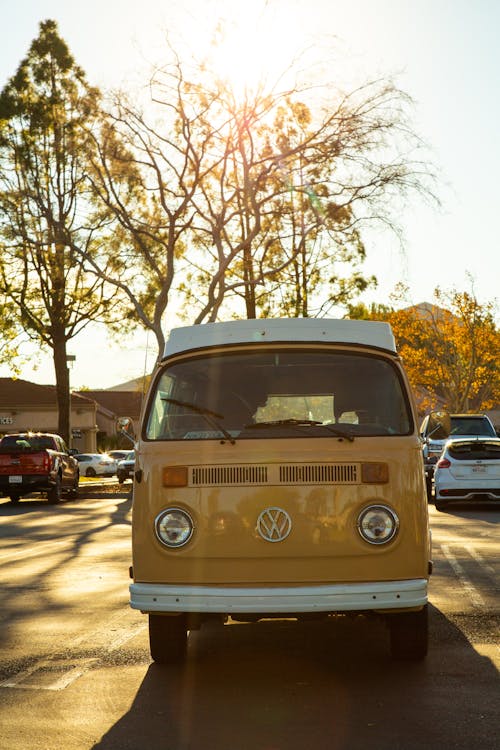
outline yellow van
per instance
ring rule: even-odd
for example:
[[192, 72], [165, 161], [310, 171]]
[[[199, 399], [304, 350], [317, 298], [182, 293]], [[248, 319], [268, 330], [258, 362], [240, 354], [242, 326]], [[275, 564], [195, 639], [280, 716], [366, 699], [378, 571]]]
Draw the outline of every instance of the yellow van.
[[389, 626], [391, 656], [401, 659], [422, 659], [426, 656], [428, 636], [427, 612], [430, 542], [422, 451], [410, 389], [388, 323], [326, 319], [260, 319], [206, 324], [174, 329], [152, 380], [137, 439], [133, 510], [133, 554], [131, 606], [148, 614], [151, 657], [158, 663], [181, 661], [186, 653], [187, 633], [209, 619], [248, 621], [278, 617], [295, 618], [355, 613], [383, 617]]

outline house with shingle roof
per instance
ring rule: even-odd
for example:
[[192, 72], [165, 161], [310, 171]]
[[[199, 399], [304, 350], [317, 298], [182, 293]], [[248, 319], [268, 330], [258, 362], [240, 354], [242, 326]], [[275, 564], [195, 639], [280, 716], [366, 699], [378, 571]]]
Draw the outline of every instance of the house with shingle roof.
[[[117, 418], [123, 416], [130, 416], [138, 428], [142, 396], [138, 391], [103, 391], [84, 391], [71, 393], [71, 415], [72, 447], [82, 452], [96, 452], [98, 443], [106, 442], [107, 438], [115, 438]], [[55, 385], [43, 385], [20, 379], [10, 378], [0, 378], [0, 436], [7, 433], [28, 431], [57, 432], [58, 416], [56, 389]]]

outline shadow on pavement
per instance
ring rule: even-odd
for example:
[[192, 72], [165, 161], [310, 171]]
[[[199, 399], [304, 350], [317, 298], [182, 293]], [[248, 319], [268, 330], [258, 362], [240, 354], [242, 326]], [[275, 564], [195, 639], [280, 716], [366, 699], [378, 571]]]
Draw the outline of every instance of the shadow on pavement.
[[120, 500], [132, 498], [132, 484], [120, 485], [116, 483], [107, 485], [98, 484], [92, 485], [87, 484], [79, 487], [79, 495], [75, 498], [69, 498], [65, 493], [62, 497], [60, 502], [56, 504], [50, 504], [42, 493], [33, 493], [24, 495], [17, 503], [13, 503], [6, 497], [0, 496], [0, 516], [4, 517], [25, 515], [29, 512], [43, 510], [52, 513], [62, 510], [67, 511], [88, 499], [99, 499]]
[[[68, 567], [82, 561], [75, 584], [80, 580], [84, 570], [90, 575], [99, 576], [98, 571], [122, 560], [123, 553], [120, 547], [115, 551], [108, 547], [95, 562], [86, 560], [86, 553], [101, 535], [111, 529], [120, 528], [124, 539], [128, 539], [130, 534], [132, 497], [131, 491], [102, 494], [104, 490], [96, 488], [93, 495], [88, 494], [83, 498], [48, 506], [45, 500], [36, 498], [24, 499], [18, 504], [5, 503], [0, 505], [0, 517], [6, 520], [11, 540], [2, 557], [3, 587], [0, 638], [0, 649], [2, 656], [0, 663], [0, 676], [17, 667], [11, 665], [12, 646], [20, 637], [23, 623], [34, 622], [41, 611], [55, 622], [62, 617], [78, 616], [78, 609], [81, 605], [77, 598], [60, 594], [60, 588], [66, 588], [69, 574]], [[38, 562], [33, 565], [28, 579], [20, 585], [16, 585], [14, 569], [22, 558], [27, 564], [38, 555]], [[30, 528], [30, 549], [25, 545], [26, 523], [28, 519], [33, 522]], [[92, 503], [93, 499], [104, 499], [110, 502], [102, 503]], [[12, 565], [12, 582], [8, 577]], [[51, 588], [51, 579], [56, 582]], [[26, 606], [27, 598], [31, 604]]]
[[391, 662], [385, 626], [360, 617], [354, 620], [339, 617], [327, 622], [294, 623], [287, 621], [267, 621], [256, 625], [236, 624], [212, 627], [190, 634], [188, 660], [183, 669], [150, 665], [129, 711], [94, 746], [93, 750], [325, 750], [398, 750], [497, 749], [498, 675], [490, 660], [479, 655], [462, 634], [439, 610], [431, 607], [431, 648], [425, 663]]

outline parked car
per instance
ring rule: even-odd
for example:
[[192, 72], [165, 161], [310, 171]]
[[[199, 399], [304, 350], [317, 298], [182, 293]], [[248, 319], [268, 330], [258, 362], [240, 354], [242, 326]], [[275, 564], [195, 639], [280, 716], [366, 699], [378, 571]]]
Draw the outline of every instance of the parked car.
[[93, 454], [88, 453], [84, 454], [77, 454], [75, 457], [80, 465], [80, 474], [87, 477], [104, 476], [113, 476], [117, 470], [117, 462], [106, 453], [101, 453]]
[[121, 485], [126, 479], [133, 479], [134, 474], [135, 460], [135, 451], [130, 451], [125, 459], [118, 461], [117, 473], [118, 481]]
[[500, 500], [500, 438], [462, 438], [449, 440], [445, 445], [443, 452], [436, 465], [434, 475], [435, 506], [437, 510], [443, 511], [450, 502], [465, 501], [483, 501]]
[[[425, 417], [420, 428], [420, 433], [423, 443], [423, 456], [426, 479], [426, 487], [429, 500], [432, 495], [433, 477], [436, 463], [441, 455], [446, 441], [458, 436], [496, 437], [495, 428], [486, 414], [454, 414], [446, 415], [445, 413], [435, 412]], [[440, 419], [441, 415], [447, 419]]]
[[117, 462], [126, 459], [130, 452], [130, 450], [124, 449], [118, 449], [116, 450], [111, 450], [107, 452], [107, 455]]
[[17, 503], [22, 496], [34, 492], [44, 492], [49, 503], [54, 504], [59, 502], [63, 493], [73, 499], [78, 496], [79, 476], [79, 464], [75, 461], [72, 450], [68, 449], [61, 436], [50, 433], [27, 433], [6, 434], [0, 441], [0, 494], [8, 495], [12, 503]]

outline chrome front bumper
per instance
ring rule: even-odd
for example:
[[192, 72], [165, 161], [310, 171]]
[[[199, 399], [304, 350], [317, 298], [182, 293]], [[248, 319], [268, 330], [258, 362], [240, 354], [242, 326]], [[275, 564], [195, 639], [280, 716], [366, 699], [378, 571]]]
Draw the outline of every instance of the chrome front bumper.
[[278, 614], [326, 612], [338, 612], [416, 608], [424, 606], [428, 602], [427, 590], [428, 584], [427, 579], [397, 581], [287, 587], [256, 587], [188, 586], [136, 583], [130, 584], [130, 604], [132, 608], [146, 612], [185, 613], [235, 613]]

